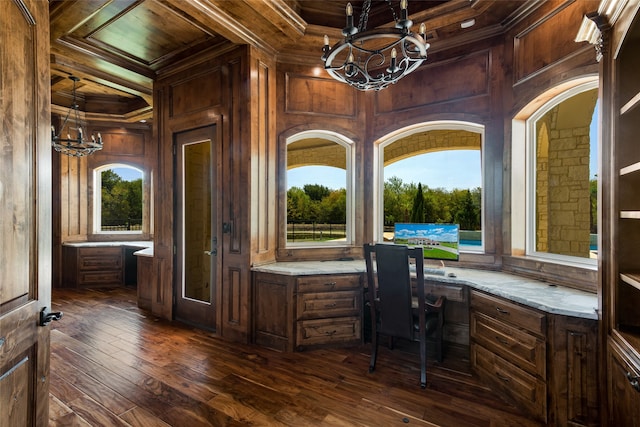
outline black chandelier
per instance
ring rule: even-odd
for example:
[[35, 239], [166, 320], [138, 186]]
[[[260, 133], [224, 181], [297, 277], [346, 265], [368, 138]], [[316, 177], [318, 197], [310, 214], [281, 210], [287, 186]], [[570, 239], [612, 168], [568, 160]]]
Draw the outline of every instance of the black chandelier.
[[348, 2], [346, 8], [346, 26], [342, 31], [344, 38], [330, 48], [328, 36], [324, 35], [323, 60], [325, 69], [333, 78], [363, 91], [383, 89], [399, 80], [413, 71], [427, 59], [427, 50], [430, 46], [426, 41], [426, 29], [424, 23], [420, 26], [419, 35], [414, 35], [410, 30], [413, 23], [408, 17], [407, 0], [400, 0], [400, 19], [398, 20], [390, 0], [386, 0], [392, 12], [396, 28], [366, 30], [371, 0], [365, 0], [363, 6], [358, 26], [354, 26], [352, 5]]
[[[90, 140], [85, 141], [81, 122], [79, 116], [79, 106], [77, 102], [76, 85], [80, 79], [72, 75], [68, 77], [73, 81], [73, 97], [72, 104], [63, 122], [59, 132], [56, 136], [54, 125], [51, 126], [52, 138], [52, 145], [55, 150], [59, 152], [70, 156], [79, 157], [91, 154], [103, 148], [102, 138], [99, 132], [96, 139], [92, 133]], [[74, 113], [74, 123], [69, 122], [72, 110]], [[71, 129], [75, 129], [76, 138], [72, 138], [71, 134]], [[65, 129], [67, 130], [66, 139], [62, 136]]]

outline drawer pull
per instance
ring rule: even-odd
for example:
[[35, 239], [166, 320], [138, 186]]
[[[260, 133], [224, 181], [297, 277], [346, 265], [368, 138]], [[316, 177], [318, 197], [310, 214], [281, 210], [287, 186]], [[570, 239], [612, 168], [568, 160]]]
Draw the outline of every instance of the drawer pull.
[[639, 383], [640, 377], [638, 376], [634, 376], [631, 372], [627, 372], [626, 375], [627, 378], [632, 387], [633, 388], [637, 391], [640, 392], [640, 381]]
[[510, 314], [509, 311], [503, 309], [499, 307], [496, 307], [496, 310], [501, 314], [509, 315]]
[[507, 340], [498, 336], [496, 336], [495, 339], [500, 343], [504, 345], [508, 345], [510, 343]]
[[496, 373], [496, 375], [498, 378], [504, 382], [508, 382], [511, 380], [507, 377], [503, 376], [498, 373]]
[[324, 333], [328, 336], [331, 336], [337, 333], [337, 330], [331, 330], [333, 331], [328, 331]]
[[329, 304], [325, 304], [325, 306], [323, 307], [328, 308], [335, 308], [337, 304], [335, 303], [331, 303]]
[[328, 282], [324, 284], [325, 286], [334, 287], [336, 286], [336, 282]]

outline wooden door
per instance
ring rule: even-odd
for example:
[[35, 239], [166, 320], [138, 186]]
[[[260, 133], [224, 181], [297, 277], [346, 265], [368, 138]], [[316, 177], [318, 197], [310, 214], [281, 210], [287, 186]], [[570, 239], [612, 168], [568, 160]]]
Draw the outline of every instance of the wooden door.
[[217, 176], [219, 169], [216, 164], [218, 159], [216, 137], [216, 125], [176, 134], [176, 190], [177, 246], [176, 269], [177, 273], [175, 315], [176, 319], [207, 329], [215, 330], [216, 316], [216, 293], [218, 278], [218, 265], [220, 258], [218, 250], [218, 234], [217, 230], [218, 204]]
[[49, 347], [49, 326], [40, 327], [40, 311], [50, 306], [51, 270], [51, 163], [50, 131], [49, 30], [48, 3], [36, 0], [0, 1], [0, 427], [48, 425]]

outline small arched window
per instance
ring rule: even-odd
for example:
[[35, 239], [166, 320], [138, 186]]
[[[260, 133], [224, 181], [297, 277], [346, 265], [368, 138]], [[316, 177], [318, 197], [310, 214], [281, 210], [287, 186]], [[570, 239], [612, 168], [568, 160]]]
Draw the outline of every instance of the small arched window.
[[122, 164], [110, 164], [94, 169], [94, 214], [93, 221], [95, 233], [116, 233], [138, 233], [142, 234], [143, 230], [144, 195], [143, 186], [144, 175], [143, 171], [133, 166]]
[[287, 167], [286, 246], [308, 246], [349, 245], [353, 240], [353, 167], [352, 142], [337, 133], [319, 130], [302, 132], [287, 139]]

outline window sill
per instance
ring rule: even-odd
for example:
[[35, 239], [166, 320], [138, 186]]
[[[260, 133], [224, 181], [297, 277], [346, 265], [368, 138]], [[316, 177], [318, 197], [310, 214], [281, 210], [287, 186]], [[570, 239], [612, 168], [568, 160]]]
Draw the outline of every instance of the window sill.
[[588, 292], [597, 293], [598, 277], [598, 270], [597, 265], [590, 265], [575, 263], [566, 263], [549, 259], [526, 256], [502, 256], [502, 271], [513, 273], [581, 290]]

